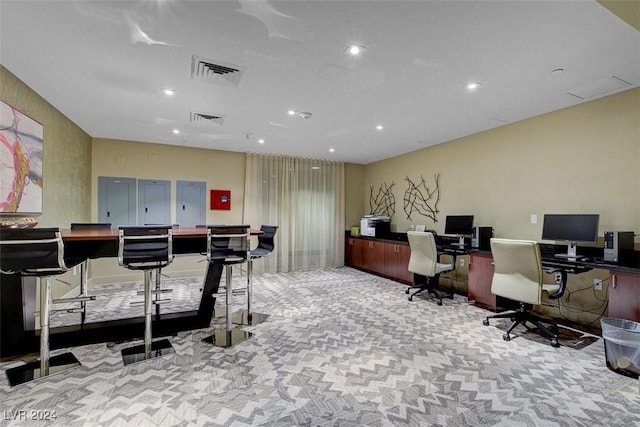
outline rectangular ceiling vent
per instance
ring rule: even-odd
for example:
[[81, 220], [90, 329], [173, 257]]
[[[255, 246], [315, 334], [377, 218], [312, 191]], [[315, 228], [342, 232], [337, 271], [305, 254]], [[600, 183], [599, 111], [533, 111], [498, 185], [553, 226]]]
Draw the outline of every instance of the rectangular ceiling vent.
[[232, 64], [214, 60], [208, 59], [194, 55], [192, 56], [191, 73], [192, 78], [212, 83], [236, 86], [238, 86], [241, 78], [246, 68]]
[[209, 114], [194, 112], [190, 112], [190, 122], [194, 123], [198, 122], [205, 123], [213, 123], [221, 126], [224, 120], [224, 116]]
[[616, 92], [625, 89], [630, 88], [632, 84], [613, 75], [609, 77], [600, 79], [590, 84], [568, 91], [567, 94], [568, 94], [583, 100], [602, 96]]

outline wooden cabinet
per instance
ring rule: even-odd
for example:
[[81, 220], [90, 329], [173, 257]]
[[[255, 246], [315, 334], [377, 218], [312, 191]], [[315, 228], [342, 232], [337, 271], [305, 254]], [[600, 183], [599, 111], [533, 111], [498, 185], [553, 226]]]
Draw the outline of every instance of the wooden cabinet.
[[386, 243], [380, 241], [370, 240], [366, 240], [363, 247], [362, 268], [380, 274], [384, 274], [385, 270], [384, 259], [384, 250]]
[[491, 283], [494, 271], [493, 260], [490, 254], [485, 255], [473, 253], [469, 255], [468, 276], [468, 301], [475, 301], [475, 304], [481, 307], [495, 310], [498, 306], [496, 296], [491, 293]]
[[407, 283], [412, 283], [413, 279], [413, 274], [408, 271], [408, 265], [410, 254], [410, 249], [408, 243], [398, 243], [372, 239], [353, 237], [347, 237], [345, 251], [345, 265], [364, 270], [396, 280]]
[[611, 271], [609, 282], [609, 296], [608, 317], [620, 318], [640, 322], [640, 275], [622, 273]]
[[402, 244], [386, 243], [384, 255], [385, 263], [385, 272], [384, 274], [388, 276], [404, 282], [411, 283], [413, 282], [413, 273], [408, 271], [408, 267], [410, 255], [410, 248], [408, 244]]

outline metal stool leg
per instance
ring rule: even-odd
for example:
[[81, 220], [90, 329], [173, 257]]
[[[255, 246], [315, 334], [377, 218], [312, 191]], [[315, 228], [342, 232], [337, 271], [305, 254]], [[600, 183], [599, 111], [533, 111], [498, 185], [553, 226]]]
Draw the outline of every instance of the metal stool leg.
[[43, 280], [39, 278], [40, 286], [40, 360], [24, 365], [9, 369], [6, 372], [10, 385], [13, 386], [17, 385], [54, 374], [62, 372], [81, 365], [72, 353], [65, 353], [54, 357], [50, 357], [50, 321], [51, 305], [52, 301], [51, 296], [51, 278], [46, 276]]
[[243, 325], [253, 326], [263, 322], [271, 315], [260, 313], [256, 313], [252, 312], [252, 281], [253, 261], [249, 258], [247, 269], [247, 309], [236, 312], [233, 317], [233, 323]]
[[152, 293], [151, 288], [152, 270], [144, 270], [145, 275], [144, 280], [144, 344], [124, 349], [121, 351], [124, 365], [163, 356], [175, 352], [168, 339], [164, 339], [153, 342], [152, 337]]
[[232, 312], [232, 265], [226, 265], [226, 293], [225, 291], [226, 305], [225, 329], [215, 331], [213, 335], [203, 339], [202, 341], [210, 343], [218, 347], [227, 348], [244, 341], [250, 338], [253, 334], [247, 331], [235, 328], [233, 328], [232, 315], [231, 310]]

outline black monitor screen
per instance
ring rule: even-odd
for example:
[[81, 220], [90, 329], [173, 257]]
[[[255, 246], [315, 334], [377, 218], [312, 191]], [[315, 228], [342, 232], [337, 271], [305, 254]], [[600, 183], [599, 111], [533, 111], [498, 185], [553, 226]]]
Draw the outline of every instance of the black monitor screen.
[[447, 215], [445, 221], [445, 234], [466, 235], [471, 235], [473, 227], [473, 215]]
[[542, 237], [543, 240], [560, 240], [572, 242], [579, 242], [596, 243], [598, 234], [599, 214], [545, 214], [543, 222]]

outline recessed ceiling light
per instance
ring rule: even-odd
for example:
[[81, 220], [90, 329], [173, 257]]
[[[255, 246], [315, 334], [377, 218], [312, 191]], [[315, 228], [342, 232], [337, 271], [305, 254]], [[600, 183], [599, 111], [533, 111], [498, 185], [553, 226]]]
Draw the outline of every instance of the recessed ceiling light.
[[165, 95], [169, 96], [173, 96], [175, 94], [175, 90], [169, 88], [165, 88], [162, 90]]
[[261, 138], [262, 139], [258, 139], [258, 143], [260, 144], [264, 144], [265, 142], [265, 140]]
[[329, 151], [329, 152], [333, 152], [331, 153], [335, 152], [335, 149], [334, 148], [330, 148]]
[[361, 54], [365, 47], [360, 45], [355, 44], [351, 44], [346, 48], [345, 52], [353, 56], [357, 56], [357, 55]]
[[289, 110], [288, 113], [288, 115], [294, 115], [297, 113], [293, 110]]
[[381, 125], [377, 125], [376, 128], [378, 130], [383, 130], [384, 128], [385, 127]]
[[472, 90], [473, 90], [477, 89], [480, 85], [479, 83], [475, 82], [467, 85], [467, 89]]
[[175, 134], [180, 134], [180, 130], [178, 129], [174, 129], [171, 131]]

